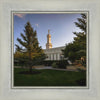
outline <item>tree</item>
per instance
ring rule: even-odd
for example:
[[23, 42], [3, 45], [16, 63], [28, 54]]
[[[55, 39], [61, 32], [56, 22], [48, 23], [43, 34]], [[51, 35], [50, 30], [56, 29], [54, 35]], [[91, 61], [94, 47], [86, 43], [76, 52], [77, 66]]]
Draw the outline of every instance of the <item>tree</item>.
[[80, 58], [80, 54], [79, 56], [78, 51], [80, 48], [80, 46], [79, 45], [72, 42], [72, 43], [67, 44], [64, 50], [63, 51], [64, 57], [67, 58], [73, 63], [75, 60]]
[[88, 33], [86, 32], [87, 30], [87, 17], [85, 13], [83, 14], [81, 14], [81, 18], [77, 18], [78, 22], [75, 22], [75, 25], [81, 29], [84, 33]]
[[24, 60], [27, 65], [29, 65], [30, 71], [31, 73], [32, 71], [32, 66], [38, 63], [39, 63], [45, 59], [45, 55], [41, 47], [41, 45], [40, 47], [38, 41], [37, 36], [37, 32], [34, 30], [33, 29], [31, 26], [30, 22], [27, 22], [25, 26], [24, 33], [25, 34], [21, 33], [21, 35], [22, 39], [18, 38], [17, 39], [17, 40], [21, 46], [20, 46], [16, 44], [15, 47], [16, 45], [16, 49], [15, 58], [17, 58], [20, 62], [20, 60]]
[[77, 37], [74, 37], [74, 41], [73, 42], [66, 45], [65, 50], [63, 50], [64, 56], [69, 58], [69, 60], [71, 60], [73, 62], [78, 59], [79, 59], [84, 56], [86, 57], [86, 36], [87, 30], [86, 32], [87, 28], [86, 30], [87, 26], [87, 19], [86, 14], [81, 14], [81, 18], [77, 18], [78, 22], [74, 22], [76, 23], [74, 24], [82, 30], [82, 32], [73, 32], [73, 34]]
[[[87, 34], [87, 17], [85, 13], [84, 14], [81, 14], [81, 18], [77, 18], [78, 22], [75, 22], [75, 25], [78, 27], [82, 30], [82, 32], [73, 32], [76, 35], [76, 37], [74, 37], [74, 42], [73, 42], [74, 44], [78, 44], [80, 46], [80, 49], [77, 51], [77, 53], [79, 55], [80, 58], [84, 57], [83, 58], [86, 58], [86, 34]], [[85, 59], [86, 60], [86, 59]], [[86, 61], [85, 62], [86, 62]]]
[[74, 24], [82, 30], [82, 32], [73, 32], [74, 35], [76, 35], [76, 37], [74, 37], [74, 39], [73, 43], [80, 45], [81, 49], [80, 47], [81, 51], [87, 52], [86, 51], [86, 40], [87, 26], [87, 19], [86, 14], [81, 14], [81, 18], [77, 18], [78, 22], [74, 22], [76, 23]]

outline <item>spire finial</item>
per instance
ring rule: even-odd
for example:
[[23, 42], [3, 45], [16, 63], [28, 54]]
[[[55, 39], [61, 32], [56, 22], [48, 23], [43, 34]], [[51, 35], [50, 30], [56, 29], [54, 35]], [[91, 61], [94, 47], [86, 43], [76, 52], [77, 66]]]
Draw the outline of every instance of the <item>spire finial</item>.
[[48, 29], [48, 34], [50, 34], [50, 29]]

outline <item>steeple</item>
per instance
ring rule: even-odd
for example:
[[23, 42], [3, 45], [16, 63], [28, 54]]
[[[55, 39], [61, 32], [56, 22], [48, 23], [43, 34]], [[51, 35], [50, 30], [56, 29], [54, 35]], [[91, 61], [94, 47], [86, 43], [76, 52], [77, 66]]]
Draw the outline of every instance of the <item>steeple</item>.
[[47, 38], [46, 49], [52, 48], [51, 38], [50, 31], [49, 29], [48, 31]]

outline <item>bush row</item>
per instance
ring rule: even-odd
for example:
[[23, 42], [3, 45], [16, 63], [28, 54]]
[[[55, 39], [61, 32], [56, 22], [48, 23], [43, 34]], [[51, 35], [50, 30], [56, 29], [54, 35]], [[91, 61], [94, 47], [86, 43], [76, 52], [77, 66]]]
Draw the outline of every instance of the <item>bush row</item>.
[[66, 66], [69, 65], [67, 60], [60, 60], [58, 61], [44, 61], [44, 65], [47, 66], [51, 66], [55, 68], [59, 68], [66, 69]]
[[[52, 66], [52, 67], [65, 69], [68, 64], [67, 60], [54, 60], [56, 61], [52, 60], [47, 60], [49, 61], [44, 61], [40, 63], [37, 64], [39, 65]], [[14, 65], [15, 66], [26, 66], [28, 64], [24, 61], [22, 61], [16, 62], [15, 60]]]
[[[15, 59], [14, 64], [14, 66], [27, 66], [27, 62], [25, 61], [17, 61], [17, 63]], [[37, 66], [38, 65], [43, 65], [45, 63], [43, 62], [38, 62]]]

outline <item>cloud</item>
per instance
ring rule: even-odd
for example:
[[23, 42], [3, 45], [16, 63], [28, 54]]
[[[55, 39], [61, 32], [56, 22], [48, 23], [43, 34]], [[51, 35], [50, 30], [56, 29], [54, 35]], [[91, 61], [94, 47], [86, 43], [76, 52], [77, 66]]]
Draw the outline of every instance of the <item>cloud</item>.
[[39, 27], [39, 24], [35, 24], [36, 27]]
[[13, 15], [16, 16], [20, 18], [22, 18], [27, 14], [21, 14], [17, 13]]

